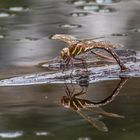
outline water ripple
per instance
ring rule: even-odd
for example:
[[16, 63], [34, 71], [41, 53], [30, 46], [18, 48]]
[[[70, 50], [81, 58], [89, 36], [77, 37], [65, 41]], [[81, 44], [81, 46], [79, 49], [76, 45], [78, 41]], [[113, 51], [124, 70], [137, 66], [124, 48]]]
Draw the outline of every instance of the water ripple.
[[135, 28], [133, 29], [129, 30], [132, 32], [140, 32], [140, 28]]
[[7, 36], [4, 35], [0, 35], [0, 39], [3, 39]]
[[91, 140], [91, 138], [89, 137], [79, 137], [78, 140]]
[[9, 10], [10, 11], [16, 12], [27, 11], [29, 10], [29, 8], [23, 7], [10, 7]]
[[75, 24], [59, 24], [58, 27], [62, 28], [66, 28], [73, 29], [83, 27], [81, 25]]
[[75, 12], [68, 14], [73, 17], [80, 17], [90, 15], [90, 13], [86, 12]]
[[102, 13], [110, 13], [115, 11], [115, 9], [105, 5], [89, 4], [87, 5], [77, 6], [77, 8], [87, 11], [90, 11]]
[[112, 33], [114, 34], [110, 34], [113, 36], [128, 36], [128, 33]]
[[35, 132], [35, 135], [38, 136], [46, 136], [50, 133], [46, 132]]
[[109, 4], [119, 2], [122, 0], [71, 0], [67, 2], [70, 3], [76, 6], [80, 5], [89, 4]]
[[15, 132], [0, 132], [0, 137], [3, 138], [15, 138], [23, 136], [23, 131], [17, 131]]
[[11, 17], [9, 16], [14, 16], [16, 14], [5, 12], [0, 12], [0, 18]]

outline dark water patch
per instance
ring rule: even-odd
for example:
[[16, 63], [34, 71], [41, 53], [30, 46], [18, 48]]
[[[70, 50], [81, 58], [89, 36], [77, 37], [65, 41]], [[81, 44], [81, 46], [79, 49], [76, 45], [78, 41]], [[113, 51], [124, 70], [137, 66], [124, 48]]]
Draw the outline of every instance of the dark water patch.
[[101, 4], [109, 4], [119, 2], [122, 0], [68, 0], [68, 4], [69, 3], [76, 5], [76, 6], [86, 4], [96, 4], [94, 3]]
[[73, 17], [81, 17], [90, 15], [90, 13], [86, 12], [75, 12], [68, 14]]
[[29, 37], [24, 37], [26, 38], [16, 39], [16, 41], [26, 42], [31, 41], [35, 41], [39, 40], [39, 38]]
[[87, 5], [77, 6], [78, 9], [82, 9], [82, 10], [95, 12], [104, 13], [110, 13], [115, 11], [115, 9], [110, 7], [106, 5], [102, 5], [92, 4], [85, 4]]
[[70, 29], [81, 28], [82, 26], [83, 25], [75, 24], [59, 24], [58, 27], [61, 28], [66, 28]]
[[3, 30], [7, 29], [4, 25], [0, 25], [0, 30]]
[[114, 34], [110, 34], [113, 36], [128, 36], [128, 33], [112, 33]]

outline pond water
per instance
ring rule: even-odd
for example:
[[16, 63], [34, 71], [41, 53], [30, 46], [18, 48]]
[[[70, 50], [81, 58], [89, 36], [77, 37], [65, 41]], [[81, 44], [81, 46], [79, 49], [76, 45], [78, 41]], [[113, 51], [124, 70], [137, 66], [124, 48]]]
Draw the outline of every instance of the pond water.
[[[140, 20], [139, 16], [140, 8], [140, 0], [134, 0], [133, 1], [127, 0], [58, 0], [26, 0], [22, 1], [18, 0], [0, 0], [0, 79], [4, 78], [45, 71], [45, 69], [37, 66], [39, 63], [53, 58], [59, 55], [59, 51], [65, 46], [63, 43], [51, 40], [47, 37], [53, 34], [60, 33], [70, 34], [79, 38], [89, 38], [104, 37], [103, 40], [109, 40], [115, 43], [120, 43], [124, 45], [124, 49], [134, 49], [140, 51], [139, 45], [140, 43]], [[102, 132], [96, 129], [75, 112], [69, 109], [63, 107], [60, 103], [62, 96], [65, 95], [65, 89], [63, 84], [49, 84], [28, 86], [6, 87], [0, 87], [0, 139], [44, 139], [61, 140], [65, 139], [76, 140], [89, 140], [100, 139], [105, 140], [118, 139], [127, 140], [131, 139], [136, 140], [140, 140], [140, 99], [139, 101], [140, 93], [140, 78], [132, 78], [129, 79], [113, 102], [103, 106], [104, 110], [126, 116], [124, 119], [99, 116], [101, 121], [103, 121], [107, 126], [109, 130], [108, 132]], [[117, 80], [102, 82], [90, 85], [87, 94], [83, 97], [93, 100], [99, 100], [110, 94], [117, 84]], [[92, 112], [85, 112], [92, 117]]]

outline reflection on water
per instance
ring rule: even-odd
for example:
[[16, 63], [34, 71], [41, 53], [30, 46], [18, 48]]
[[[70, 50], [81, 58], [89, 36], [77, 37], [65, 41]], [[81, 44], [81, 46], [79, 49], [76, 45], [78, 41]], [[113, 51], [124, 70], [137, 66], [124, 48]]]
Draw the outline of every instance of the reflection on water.
[[[82, 112], [85, 110], [86, 111], [94, 112], [96, 114], [100, 114], [104, 115], [108, 117], [123, 118], [125, 118], [124, 117], [117, 114], [112, 113], [104, 111], [100, 106], [103, 106], [113, 101], [114, 99], [119, 93], [121, 89], [128, 79], [126, 78], [121, 78], [121, 80], [117, 86], [109, 96], [97, 102], [92, 102], [94, 101], [79, 98], [79, 96], [84, 95], [82, 94], [87, 94], [87, 85], [88, 86], [87, 82], [89, 79], [88, 80], [88, 76], [86, 80], [84, 76], [84, 82], [82, 77], [80, 80], [82, 80], [79, 82], [82, 89], [81, 91], [76, 91], [76, 90], [73, 84], [70, 85], [72, 85], [72, 89], [71, 90], [65, 82], [65, 86], [66, 96], [63, 96], [61, 100], [61, 104], [66, 108], [68, 108], [76, 112], [77, 113], [87, 121], [94, 127], [101, 131], [105, 131], [104, 132], [108, 131], [108, 129], [106, 125], [101, 121], [100, 122], [99, 117], [94, 118], [94, 117], [87, 116], [86, 113]], [[82, 81], [82, 85], [81, 83]], [[84, 89], [85, 87], [86, 89]]]
[[88, 5], [79, 6], [76, 8], [82, 9], [86, 11], [100, 12], [103, 13], [109, 13], [115, 11], [115, 9], [109, 7], [104, 5], [97, 5], [92, 4]]
[[128, 33], [113, 33], [112, 36], [128, 36]]
[[[140, 9], [138, 0], [129, 1], [111, 0], [75, 0], [68, 2], [69, 1], [47, 0], [42, 0], [38, 1], [34, 0], [23, 1], [15, 0], [14, 1], [8, 0], [4, 1], [0, 0], [0, 44], [0, 77], [3, 78], [9, 76], [16, 76], [20, 74], [32, 73], [40, 71], [47, 71], [44, 69], [38, 68], [34, 66], [43, 61], [49, 60], [58, 55], [58, 52], [66, 45], [50, 40], [46, 37], [52, 34], [61, 33], [70, 34], [80, 38], [89, 38], [105, 36], [105, 39], [125, 45], [126, 48], [139, 50], [139, 46], [140, 42], [139, 37], [139, 13]], [[122, 140], [129, 139], [139, 140], [140, 136], [140, 115], [139, 110], [140, 106], [139, 99], [139, 78], [133, 78], [128, 81], [115, 100], [102, 108], [110, 112], [114, 112], [125, 116], [125, 119], [113, 119], [100, 116], [100, 121], [104, 122], [109, 127], [109, 133], [103, 133], [95, 129], [74, 112], [65, 108], [60, 103], [60, 99], [64, 94], [64, 90], [61, 84], [52, 84], [34, 86], [8, 87], [0, 87], [0, 139], [38, 139], [40, 140], [45, 139], [57, 140], [61, 139], [80, 140], [86, 140], [99, 139], [106, 140], [118, 139]], [[114, 87], [117, 81], [107, 81], [89, 85], [87, 96], [85, 97], [92, 101], [98, 101], [109, 95]], [[104, 6], [103, 6], [103, 13], [94, 12], [77, 8], [77, 6], [90, 5], [100, 5], [100, 4], [115, 9], [115, 12], [104, 12]], [[74, 24], [82, 26], [79, 28], [59, 28], [58, 25], [66, 25]], [[115, 33], [128, 33], [128, 36], [111, 36]], [[94, 115], [90, 112], [86, 112], [90, 116]]]
[[63, 28], [67, 28], [71, 29], [80, 28], [81, 26], [82, 25], [74, 24], [59, 24], [58, 27]]
[[15, 132], [8, 132], [10, 133], [7, 132], [3, 133], [5, 132], [1, 133], [0, 132], [0, 137], [3, 138], [15, 138], [23, 136], [23, 132], [17, 132], [19, 131]]
[[134, 29], [129, 30], [132, 32], [140, 32], [140, 31], [139, 27], [138, 29], [136, 28]]
[[106, 4], [110, 3], [119, 2], [122, 0], [69, 0], [67, 1], [75, 5], [87, 4], [92, 3]]
[[23, 7], [10, 7], [9, 10], [10, 11], [18, 12], [25, 11], [29, 10], [29, 8]]
[[90, 13], [86, 12], [75, 12], [68, 14], [73, 17], [80, 17], [90, 15]]
[[1, 12], [0, 14], [0, 18], [9, 17], [10, 16], [14, 16], [14, 14], [7, 13], [5, 12]]
[[[139, 83], [139, 79], [133, 79], [128, 82], [120, 92], [119, 96], [111, 103], [104, 108], [110, 112], [114, 112], [125, 116], [125, 119], [115, 119], [107, 118], [97, 114], [93, 112], [84, 112], [92, 118], [96, 118], [105, 123], [108, 127], [111, 133], [107, 134], [103, 134], [99, 131], [97, 131], [80, 117], [75, 113], [70, 110], [63, 108], [63, 106], [59, 105], [61, 97], [64, 93], [64, 88], [62, 91], [62, 85], [51, 85], [45, 86], [47, 85], [42, 86], [10, 88], [1, 88], [1, 92], [0, 97], [1, 101], [0, 114], [0, 131], [1, 137], [16, 137], [24, 139], [37, 137], [40, 139], [44, 138], [45, 139], [57, 139], [58, 137], [61, 139], [65, 139], [66, 134], [69, 137], [66, 139], [74, 139], [83, 138], [87, 137], [91, 139], [95, 137], [105, 139], [104, 136], [109, 139], [112, 139], [113, 135], [120, 139], [122, 139], [127, 136], [130, 136], [136, 139], [139, 135], [139, 112], [138, 114], [139, 108], [139, 89], [134, 93], [135, 86], [131, 84], [134, 83], [138, 87]], [[94, 85], [90, 85], [88, 92], [85, 97], [95, 101], [96, 98], [100, 96], [103, 98], [108, 96], [111, 92], [112, 88], [112, 82], [115, 83], [115, 81], [109, 81], [111, 82], [99, 83]], [[22, 90], [25, 93], [21, 93]], [[88, 132], [84, 132], [88, 130]]]

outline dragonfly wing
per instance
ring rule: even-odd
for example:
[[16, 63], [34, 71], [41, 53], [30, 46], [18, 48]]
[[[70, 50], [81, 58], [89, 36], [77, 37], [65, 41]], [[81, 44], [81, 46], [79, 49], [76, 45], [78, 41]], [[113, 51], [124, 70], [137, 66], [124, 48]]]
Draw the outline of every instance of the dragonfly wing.
[[86, 39], [81, 40], [84, 42], [87, 42], [92, 41], [90, 42], [95, 41], [99, 39], [106, 38], [103, 36], [99, 37], [98, 37]]
[[50, 60], [40, 63], [39, 66], [47, 69], [53, 71], [54, 70], [55, 71], [60, 70], [61, 66], [61, 64], [62, 66], [64, 62], [60, 57], [59, 55], [58, 57], [56, 57]]
[[120, 118], [124, 118], [124, 116], [117, 114], [109, 112], [107, 112], [101, 108], [99, 107], [91, 107], [93, 108], [89, 108], [87, 109], [96, 113], [104, 115], [110, 117]]
[[93, 118], [84, 114], [81, 110], [78, 110], [77, 113], [81, 116], [87, 121], [94, 127], [99, 130], [105, 132], [109, 131], [108, 130], [107, 126], [101, 121], [95, 118]]

